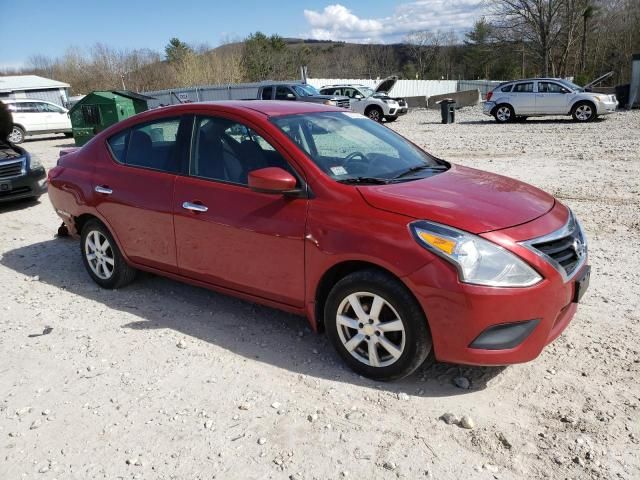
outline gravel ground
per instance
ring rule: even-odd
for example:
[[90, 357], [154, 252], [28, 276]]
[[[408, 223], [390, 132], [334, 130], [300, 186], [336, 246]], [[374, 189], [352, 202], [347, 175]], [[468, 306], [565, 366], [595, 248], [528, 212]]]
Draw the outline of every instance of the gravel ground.
[[[81, 263], [77, 241], [53, 238], [60, 222], [47, 199], [0, 207], [0, 291], [0, 478], [82, 479], [115, 478], [175, 479], [500, 478], [640, 478], [640, 312], [640, 277], [637, 253], [640, 242], [640, 111], [619, 113], [583, 126], [564, 119], [530, 120], [523, 124], [496, 125], [477, 108], [458, 110], [456, 125], [440, 125], [438, 111], [415, 110], [391, 126], [432, 152], [451, 161], [512, 176], [548, 190], [574, 209], [588, 232], [593, 269], [591, 287], [568, 330], [531, 363], [503, 368], [471, 368], [437, 363], [400, 382], [379, 384], [360, 377], [345, 368], [324, 337], [311, 334], [304, 319], [148, 274], [121, 291], [103, 291], [90, 280]], [[49, 167], [55, 163], [58, 149], [70, 143], [63, 136], [29, 141], [24, 145]], [[464, 418], [465, 428], [439, 419], [445, 413]]]

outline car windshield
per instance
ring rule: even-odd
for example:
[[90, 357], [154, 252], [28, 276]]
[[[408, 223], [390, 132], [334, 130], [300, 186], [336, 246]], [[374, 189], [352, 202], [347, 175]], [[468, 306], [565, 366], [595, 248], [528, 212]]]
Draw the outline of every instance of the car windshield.
[[359, 91], [366, 97], [368, 97], [374, 94], [375, 92], [374, 90], [368, 87], [359, 87]]
[[337, 181], [347, 183], [384, 183], [413, 180], [447, 169], [449, 165], [436, 159], [418, 148], [390, 129], [361, 115], [349, 112], [317, 112], [276, 117], [270, 120], [299, 146], [304, 153], [329, 176]]
[[560, 82], [561, 83], [568, 88], [573, 91], [578, 92], [584, 92], [584, 88], [571, 82], [567, 80], [561, 79]]
[[298, 95], [302, 97], [307, 96], [313, 96], [320, 95], [320, 94], [316, 88], [310, 85], [295, 85], [293, 87]]

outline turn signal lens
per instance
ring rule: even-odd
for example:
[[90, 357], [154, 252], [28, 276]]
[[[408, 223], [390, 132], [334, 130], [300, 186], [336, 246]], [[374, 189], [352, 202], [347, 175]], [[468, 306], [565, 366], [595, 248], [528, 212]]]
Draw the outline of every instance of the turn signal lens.
[[450, 255], [453, 254], [456, 245], [455, 241], [429, 233], [423, 230], [418, 230], [417, 235], [423, 240], [434, 247]]

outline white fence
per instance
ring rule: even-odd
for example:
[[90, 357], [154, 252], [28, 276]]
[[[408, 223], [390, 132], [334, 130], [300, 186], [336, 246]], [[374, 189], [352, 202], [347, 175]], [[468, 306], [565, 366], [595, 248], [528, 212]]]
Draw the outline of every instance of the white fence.
[[[390, 93], [395, 96], [404, 97], [426, 97], [434, 95], [438, 95], [457, 91], [458, 81], [454, 80], [398, 80], [394, 86]], [[381, 81], [377, 80], [347, 79], [326, 79], [308, 78], [307, 82], [317, 88], [327, 85], [340, 84], [348, 84], [350, 83], [364, 85], [373, 88]]]

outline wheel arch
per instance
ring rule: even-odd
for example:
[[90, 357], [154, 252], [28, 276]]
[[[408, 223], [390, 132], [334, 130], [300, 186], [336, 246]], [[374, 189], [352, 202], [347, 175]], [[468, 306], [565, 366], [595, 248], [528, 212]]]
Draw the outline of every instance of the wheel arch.
[[586, 103], [590, 104], [593, 109], [595, 114], [597, 115], [597, 106], [593, 100], [582, 98], [583, 99], [578, 99], [573, 102], [570, 108], [570, 113], [573, 113], [574, 109], [579, 105], [585, 103]]
[[370, 110], [375, 109], [380, 110], [380, 111], [384, 116], [384, 111], [382, 107], [379, 105], [375, 104], [371, 104], [371, 105], [366, 106], [364, 112], [365, 112], [365, 116]]
[[[330, 291], [337, 282], [349, 275], [358, 271], [367, 270], [375, 270], [391, 277], [398, 281], [414, 299], [419, 306], [420, 303], [415, 296], [407, 284], [397, 275], [388, 269], [378, 264], [364, 260], [345, 260], [331, 266], [322, 276], [316, 286], [314, 294], [314, 308], [315, 326], [318, 332], [324, 331], [324, 316], [325, 304]], [[426, 312], [422, 311], [426, 318]]]
[[82, 234], [82, 229], [87, 222], [91, 220], [96, 220], [102, 224], [109, 232], [113, 238], [122, 256], [129, 265], [133, 264], [128, 257], [127, 253], [123, 247], [121, 242], [116, 233], [106, 220], [96, 213], [85, 212], [73, 217], [74, 228], [75, 232], [78, 236]]

